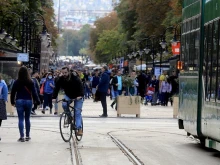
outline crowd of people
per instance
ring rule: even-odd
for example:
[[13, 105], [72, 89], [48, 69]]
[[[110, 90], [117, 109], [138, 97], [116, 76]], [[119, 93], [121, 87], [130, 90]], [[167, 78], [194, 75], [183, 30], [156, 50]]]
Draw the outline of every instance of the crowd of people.
[[[103, 66], [101, 70], [95, 70], [91, 73], [88, 69], [82, 70], [72, 70], [67, 67], [64, 67], [60, 70], [46, 72], [46, 69], [42, 73], [34, 72], [29, 68], [22, 66], [18, 73], [18, 78], [10, 85], [11, 91], [10, 101], [12, 106], [16, 106], [19, 121], [18, 125], [20, 133], [20, 137], [18, 141], [22, 142], [30, 140], [30, 115], [36, 115], [35, 109], [42, 109], [42, 114], [44, 114], [47, 109], [51, 115], [54, 108], [54, 115], [57, 115], [58, 112], [57, 97], [60, 90], [64, 91], [64, 99], [68, 102], [63, 102], [62, 105], [63, 109], [69, 111], [69, 104], [74, 102], [76, 122], [76, 126], [78, 131], [78, 135], [83, 135], [81, 122], [82, 118], [81, 111], [82, 113], [83, 101], [86, 99], [93, 99], [94, 102], [100, 101], [103, 108], [103, 112], [99, 117], [108, 117], [106, 96], [110, 96], [112, 102], [110, 106], [117, 111], [117, 96], [124, 95], [140, 96], [145, 103], [149, 102], [153, 105], [168, 106], [168, 99], [174, 94], [178, 93], [178, 78], [175, 71], [172, 71], [172, 75], [168, 76], [166, 70], [157, 78], [156, 76], [148, 73], [140, 72], [136, 73], [134, 70], [129, 74], [123, 73], [123, 70], [117, 69], [110, 69], [106, 66]], [[2, 80], [0, 75], [0, 127], [3, 120], [7, 120], [6, 103], [8, 96], [8, 88], [4, 80]], [[123, 78], [125, 76], [131, 78], [132, 84], [128, 89], [124, 83]], [[26, 132], [24, 136], [24, 120]], [[171, 104], [172, 106], [172, 99]]]

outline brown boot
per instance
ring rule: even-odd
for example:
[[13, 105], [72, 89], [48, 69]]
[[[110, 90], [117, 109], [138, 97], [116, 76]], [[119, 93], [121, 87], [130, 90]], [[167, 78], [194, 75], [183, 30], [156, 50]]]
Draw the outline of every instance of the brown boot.
[[79, 129], [77, 133], [78, 136], [82, 136], [83, 134], [83, 133], [82, 129]]

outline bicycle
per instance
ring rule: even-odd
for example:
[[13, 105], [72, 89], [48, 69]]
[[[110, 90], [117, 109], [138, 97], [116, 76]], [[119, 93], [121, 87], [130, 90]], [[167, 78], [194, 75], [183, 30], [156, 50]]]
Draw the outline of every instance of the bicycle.
[[[78, 140], [76, 141], [80, 141], [82, 138], [82, 136], [77, 135], [78, 129], [76, 128], [75, 109], [74, 107], [69, 105], [68, 101], [67, 101], [64, 99], [57, 101], [57, 103], [62, 102], [66, 102], [68, 107], [72, 109], [69, 111], [65, 111], [61, 114], [59, 124], [60, 129], [60, 133], [62, 138], [65, 142], [69, 142], [72, 136], [72, 132], [74, 129], [76, 139]], [[82, 132], [83, 130], [83, 120], [80, 121], [82, 121], [81, 126], [82, 124]], [[73, 99], [72, 101], [74, 101]], [[68, 132], [65, 132], [66, 131]]]

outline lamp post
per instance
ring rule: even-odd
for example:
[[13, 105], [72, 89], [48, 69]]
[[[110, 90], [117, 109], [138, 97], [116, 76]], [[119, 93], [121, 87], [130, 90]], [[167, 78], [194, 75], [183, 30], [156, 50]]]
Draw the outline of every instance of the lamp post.
[[[155, 70], [155, 64], [156, 52], [156, 48], [155, 44], [159, 43], [158, 42], [158, 36], [153, 35], [151, 36], [147, 37], [149, 38], [144, 38], [147, 40], [146, 47], [144, 50], [144, 51], [147, 56], [150, 52], [153, 53], [150, 55], [152, 59], [152, 71], [154, 75], [155, 73], [154, 74]], [[146, 66], [147, 64], [147, 57], [146, 55]]]
[[[175, 29], [175, 34], [176, 32], [176, 28], [172, 26], [169, 26], [171, 27], [167, 27], [164, 31], [162, 35], [161, 33], [161, 40], [160, 44], [161, 48], [160, 61], [160, 74], [162, 70], [161, 69], [162, 65], [161, 67], [162, 63], [162, 58], [163, 50], [165, 50], [167, 46], [167, 43], [165, 38], [167, 30], [173, 29], [171, 30]], [[175, 37], [173, 41], [175, 40], [176, 42], [176, 34], [174, 35]]]

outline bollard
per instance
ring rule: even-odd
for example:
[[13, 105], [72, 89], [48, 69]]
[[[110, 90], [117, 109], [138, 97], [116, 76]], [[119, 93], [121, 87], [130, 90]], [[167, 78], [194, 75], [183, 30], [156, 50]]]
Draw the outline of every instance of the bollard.
[[178, 114], [179, 102], [179, 97], [175, 97], [174, 95], [173, 100], [173, 118], [177, 118]]

